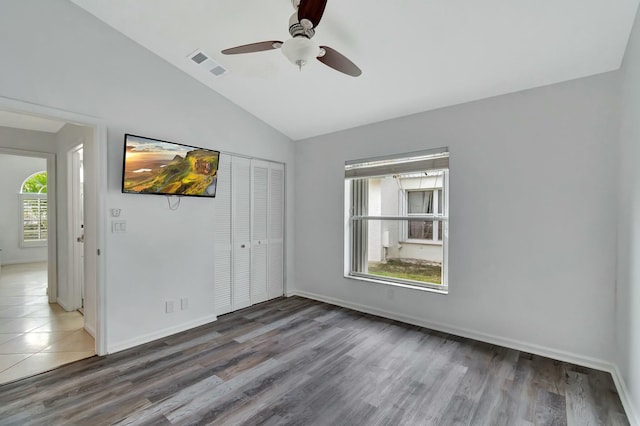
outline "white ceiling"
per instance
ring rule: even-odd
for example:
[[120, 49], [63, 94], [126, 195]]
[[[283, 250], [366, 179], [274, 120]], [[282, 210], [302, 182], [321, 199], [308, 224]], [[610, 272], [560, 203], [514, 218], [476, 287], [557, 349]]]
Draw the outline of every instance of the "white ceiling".
[[58, 121], [35, 116], [3, 110], [0, 110], [0, 127], [6, 127], [38, 131], [52, 133], [56, 133], [64, 126], [65, 122]]
[[[78, 5], [283, 133], [296, 140], [396, 117], [619, 69], [640, 0], [369, 0], [329, 1], [314, 40], [337, 50], [355, 62], [363, 71], [363, 76], [355, 78], [341, 74], [316, 61], [299, 72], [278, 50], [243, 55], [225, 56], [219, 51], [234, 46], [268, 40], [288, 39], [288, 20], [293, 11], [290, 0], [136, 0], [71, 0]], [[186, 57], [197, 49], [201, 49], [230, 71], [218, 79], [197, 66]]]

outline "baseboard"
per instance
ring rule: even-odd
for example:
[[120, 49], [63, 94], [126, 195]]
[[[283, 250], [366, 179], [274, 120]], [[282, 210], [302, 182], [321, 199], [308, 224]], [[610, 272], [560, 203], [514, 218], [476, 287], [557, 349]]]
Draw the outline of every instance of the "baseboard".
[[70, 312], [74, 310], [75, 309], [70, 309], [66, 304], [61, 298], [57, 298], [56, 301], [56, 303], [62, 307], [66, 312]]
[[354, 303], [339, 299], [299, 290], [287, 295], [292, 296], [296, 295], [351, 309], [357, 311], [387, 318], [426, 328], [492, 344], [522, 351], [603, 371], [612, 372], [613, 366], [610, 362], [538, 345], [484, 333], [478, 331], [436, 322], [427, 321], [423, 319]]
[[96, 337], [96, 332], [94, 328], [88, 324], [87, 324], [85, 320], [84, 328], [87, 333], [91, 335], [94, 339], [95, 341]]
[[68, 312], [75, 311], [77, 311], [77, 309], [73, 309], [69, 307], [66, 302], [62, 298], [58, 297], [56, 300], [56, 303], [63, 309]]
[[107, 354], [118, 352], [127, 349], [159, 339], [175, 334], [203, 325], [210, 323], [217, 320], [217, 315], [209, 315], [198, 319], [172, 327], [167, 328], [130, 339], [112, 344], [107, 344]]
[[40, 259], [20, 260], [4, 260], [0, 266], [2, 266], [19, 265], [33, 263], [44, 263], [48, 262], [47, 258], [43, 258], [45, 259]]
[[610, 372], [612, 376], [621, 401], [625, 410], [626, 414], [631, 426], [640, 426], [640, 407], [634, 406], [634, 401], [617, 365], [614, 365]]

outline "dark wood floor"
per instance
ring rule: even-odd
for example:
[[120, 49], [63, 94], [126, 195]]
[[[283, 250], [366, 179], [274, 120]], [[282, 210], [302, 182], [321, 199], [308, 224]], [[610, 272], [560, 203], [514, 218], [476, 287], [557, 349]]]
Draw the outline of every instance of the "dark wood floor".
[[180, 424], [267, 425], [293, 424], [300, 425], [458, 425], [586, 425], [629, 424], [609, 374], [513, 350], [432, 331], [297, 297], [272, 301], [220, 317], [217, 322], [113, 355], [83, 360], [31, 378], [0, 386], [0, 425], [68, 425], [133, 424], [156, 425]]

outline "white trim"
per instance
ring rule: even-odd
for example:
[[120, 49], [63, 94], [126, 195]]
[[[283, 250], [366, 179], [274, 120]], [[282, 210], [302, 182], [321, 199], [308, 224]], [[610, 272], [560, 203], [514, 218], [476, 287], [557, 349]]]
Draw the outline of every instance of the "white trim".
[[21, 264], [38, 263], [43, 263], [47, 262], [47, 258], [37, 258], [39, 259], [15, 260], [11, 260], [3, 259], [1, 264], [2, 266], [17, 265]]
[[441, 246], [443, 245], [443, 244], [442, 240], [438, 240], [418, 239], [405, 239], [407, 240], [402, 240], [398, 243], [405, 244], [427, 245]]
[[94, 328], [87, 324], [84, 325], [84, 330], [94, 338], [95, 341], [96, 335], [96, 331]]
[[606, 361], [569, 352], [550, 348], [526, 342], [484, 333], [478, 331], [437, 322], [430, 321], [415, 317], [388, 311], [317, 294], [299, 290], [290, 293], [289, 297], [295, 295], [343, 307], [357, 311], [403, 322], [454, 335], [539, 355], [574, 364], [608, 372], [612, 372], [613, 364]]
[[93, 140], [96, 145], [95, 154], [95, 164], [97, 168], [97, 224], [97, 243], [98, 249], [102, 251], [102, 255], [97, 257], [96, 298], [96, 337], [96, 353], [99, 355], [106, 355], [107, 351], [107, 307], [106, 284], [107, 280], [106, 267], [106, 225], [105, 211], [107, 188], [107, 126], [100, 120], [96, 125], [94, 131]]
[[56, 301], [56, 303], [62, 307], [65, 311], [70, 312], [76, 310], [71, 308], [64, 302], [64, 300], [59, 297], [58, 297]]
[[634, 405], [633, 399], [617, 365], [613, 364], [610, 372], [619, 395], [619, 396], [631, 426], [640, 426], [640, 407]]
[[425, 282], [424, 283], [416, 282], [416, 284], [412, 284], [412, 281], [407, 279], [399, 279], [395, 282], [392, 277], [375, 275], [373, 274], [367, 274], [355, 275], [355, 273], [345, 274], [343, 278], [368, 282], [376, 284], [387, 285], [421, 291], [425, 291], [444, 295], [448, 295], [448, 287], [441, 285]]
[[197, 327], [216, 321], [218, 316], [214, 315], [209, 315], [204, 317], [175, 326], [152, 332], [113, 344], [108, 347], [107, 353], [110, 354], [135, 347], [147, 343]]
[[[74, 202], [79, 189], [76, 184], [79, 179], [76, 162], [77, 154], [84, 147], [85, 139], [79, 137], [77, 145], [67, 151], [67, 174], [66, 178], [67, 196], [67, 224], [68, 228], [67, 237], [67, 268], [68, 272], [67, 293], [70, 299], [69, 302], [75, 309], [83, 308], [80, 294], [84, 294], [84, 289], [80, 289], [81, 283], [84, 287], [84, 279], [81, 281], [78, 276], [77, 251], [77, 230], [76, 225], [79, 220], [77, 208]], [[85, 273], [83, 264], [82, 269], [83, 278]]]
[[[95, 155], [93, 159], [94, 163], [98, 189], [96, 196], [96, 234], [98, 251], [105, 252], [105, 215], [104, 208], [107, 189], [107, 128], [105, 123], [102, 119], [55, 108], [4, 97], [0, 97], [0, 109], [43, 117], [56, 119], [70, 123], [93, 128], [94, 132], [93, 139], [95, 146]], [[106, 337], [107, 333], [106, 320], [106, 297], [105, 284], [106, 280], [105, 261], [105, 255], [97, 256], [96, 263], [96, 330], [97, 334], [96, 343], [96, 354], [101, 355], [106, 354]], [[49, 262], [49, 280], [57, 278], [57, 262]], [[55, 245], [49, 245], [50, 254], [49, 259], [58, 259], [55, 255]], [[56, 227], [52, 227], [49, 232], [49, 238], [53, 240], [55, 236]], [[55, 160], [51, 165], [54, 170], [47, 170], [55, 179]], [[58, 297], [49, 290], [49, 296], [54, 301]], [[56, 217], [49, 216], [49, 220], [53, 223]], [[55, 215], [55, 207], [52, 213]], [[52, 247], [54, 255], [51, 255]], [[53, 190], [49, 190], [50, 195]]]

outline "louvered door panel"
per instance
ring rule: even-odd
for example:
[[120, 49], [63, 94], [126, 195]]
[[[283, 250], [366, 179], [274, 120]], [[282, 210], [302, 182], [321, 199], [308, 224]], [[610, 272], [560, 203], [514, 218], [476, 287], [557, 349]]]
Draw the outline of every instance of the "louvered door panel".
[[268, 182], [269, 174], [269, 163], [257, 160], [252, 160], [252, 255], [251, 298], [252, 304], [258, 303], [267, 300], [268, 248], [268, 230], [269, 220], [268, 216], [269, 186]]
[[282, 296], [284, 292], [284, 165], [274, 163], [270, 165], [269, 186], [269, 222], [268, 269], [268, 298], [270, 299]]
[[216, 316], [233, 311], [232, 296], [232, 172], [232, 161], [230, 156], [222, 154], [219, 160], [218, 178], [213, 220], [215, 229], [214, 240], [214, 307]]
[[232, 168], [232, 185], [233, 191], [232, 202], [233, 232], [233, 309], [235, 310], [250, 306], [251, 302], [251, 189], [251, 160], [239, 157], [233, 157]]

